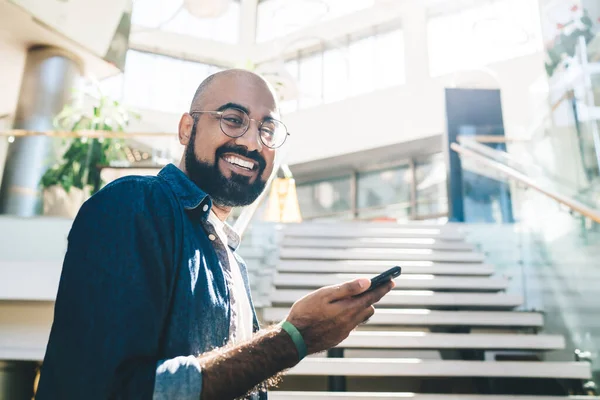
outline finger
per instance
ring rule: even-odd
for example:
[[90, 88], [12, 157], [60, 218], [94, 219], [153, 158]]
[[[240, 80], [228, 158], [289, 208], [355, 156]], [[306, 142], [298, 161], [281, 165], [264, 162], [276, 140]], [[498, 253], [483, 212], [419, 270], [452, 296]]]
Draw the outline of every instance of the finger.
[[376, 288], [369, 292], [357, 297], [357, 300], [361, 301], [364, 307], [368, 307], [380, 301], [383, 296], [390, 292], [395, 285], [393, 281], [387, 283]]
[[377, 302], [395, 286], [394, 282], [389, 282], [366, 293], [364, 293], [358, 296], [354, 296], [337, 302], [331, 305], [339, 306], [341, 311], [351, 318], [353, 319], [358, 318], [357, 321], [360, 322], [360, 314]]
[[364, 310], [357, 316], [357, 320], [359, 324], [363, 324], [367, 322], [374, 314], [375, 313], [375, 309], [372, 305]]
[[365, 278], [360, 278], [339, 285], [328, 287], [322, 289], [325, 293], [326, 298], [329, 302], [333, 302], [337, 301], [354, 296], [359, 295], [364, 292], [369, 288], [370, 284], [370, 280]]

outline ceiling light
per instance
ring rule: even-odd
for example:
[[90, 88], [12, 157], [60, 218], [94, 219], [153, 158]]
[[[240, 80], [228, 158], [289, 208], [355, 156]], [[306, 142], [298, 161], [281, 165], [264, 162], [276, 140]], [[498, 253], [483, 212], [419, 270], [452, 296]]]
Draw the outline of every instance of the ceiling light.
[[231, 4], [231, 0], [184, 0], [184, 6], [187, 11], [192, 15], [199, 18], [213, 18], [221, 16], [225, 13]]

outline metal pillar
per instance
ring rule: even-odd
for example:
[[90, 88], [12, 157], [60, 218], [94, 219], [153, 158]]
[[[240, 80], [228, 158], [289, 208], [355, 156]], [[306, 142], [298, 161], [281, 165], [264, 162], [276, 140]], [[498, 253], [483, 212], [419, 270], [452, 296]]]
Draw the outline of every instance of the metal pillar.
[[[28, 51], [15, 118], [14, 128], [37, 131], [53, 130], [52, 120], [71, 99], [71, 92], [81, 74], [81, 64], [69, 53], [57, 48], [46, 46], [34, 46]], [[52, 139], [44, 136], [17, 137], [13, 143], [9, 145], [0, 194], [0, 214], [9, 214], [26, 217], [38, 214], [41, 207], [39, 184], [41, 177], [52, 162]]]
[[416, 170], [417, 164], [414, 159], [411, 158], [409, 161], [409, 167], [411, 172], [410, 195], [410, 201], [411, 205], [410, 210], [410, 220], [416, 220], [418, 216], [418, 210], [417, 187], [417, 177]]
[[[328, 391], [333, 392], [346, 392], [346, 376], [328, 376]], [[344, 348], [334, 348], [327, 351], [327, 358], [344, 358]]]
[[352, 218], [353, 219], [358, 219], [359, 215], [358, 208], [358, 175], [357, 171], [353, 171], [351, 177], [351, 185], [350, 189]]

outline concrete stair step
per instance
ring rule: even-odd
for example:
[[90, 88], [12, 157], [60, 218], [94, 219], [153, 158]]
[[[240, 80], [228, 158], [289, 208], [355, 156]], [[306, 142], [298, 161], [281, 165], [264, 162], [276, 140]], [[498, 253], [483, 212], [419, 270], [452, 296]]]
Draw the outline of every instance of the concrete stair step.
[[285, 237], [282, 242], [282, 247], [302, 247], [325, 248], [394, 248], [425, 249], [451, 251], [473, 251], [475, 247], [472, 244], [458, 241], [446, 241], [437, 239], [415, 238], [344, 238], [340, 239], [332, 238], [320, 238], [316, 239], [307, 237]]
[[379, 249], [375, 248], [333, 249], [291, 247], [291, 248], [281, 247], [279, 254], [280, 259], [328, 260], [389, 260], [393, 262], [404, 261], [420, 261], [443, 262], [470, 263], [482, 263], [485, 259], [484, 255], [472, 252], [435, 252], [425, 249]]
[[[389, 308], [410, 307], [424, 307], [440, 309], [454, 308], [475, 309], [501, 309], [510, 310], [522, 304], [523, 300], [522, 296], [518, 295], [501, 293], [455, 293], [445, 292], [394, 290], [384, 296], [376, 306], [381, 308], [385, 307]], [[273, 293], [270, 298], [273, 304], [285, 305], [290, 305], [302, 297], [310, 293], [310, 290], [294, 289], [277, 289]]]
[[316, 260], [279, 260], [277, 267], [279, 272], [327, 273], [351, 273], [378, 274], [390, 268], [395, 265], [402, 266], [402, 275], [415, 274], [453, 275], [474, 276], [488, 276], [494, 274], [495, 270], [492, 265], [477, 263], [448, 263], [425, 261], [414, 261], [360, 260], [330, 260], [326, 261]]
[[437, 361], [417, 359], [357, 358], [329, 358], [307, 357], [296, 366], [289, 370], [285, 375], [318, 376], [353, 376], [370, 377], [384, 376], [407, 377], [475, 377], [498, 378], [538, 378], [561, 379], [590, 379], [592, 375], [590, 363], [584, 362], [508, 361], [474, 361], [452, 360]]
[[[544, 322], [543, 313], [533, 312], [479, 311], [452, 311], [421, 309], [394, 309], [376, 308], [374, 315], [366, 322], [366, 326], [394, 326], [427, 327], [449, 327], [496, 328], [506, 329], [539, 328], [543, 326]], [[268, 322], [278, 322], [283, 320], [289, 312], [289, 308], [281, 307], [272, 307], [263, 309], [263, 321]]]
[[[499, 291], [505, 290], [509, 284], [509, 279], [498, 277], [456, 277], [438, 276], [427, 274], [410, 274], [408, 275], [402, 275], [395, 279], [396, 286], [396, 290], [406, 289], [431, 290], [472, 291], [478, 292]], [[277, 273], [274, 279], [274, 285], [279, 288], [306, 288], [315, 289], [324, 286], [333, 285], [358, 278], [371, 278], [374, 274], [316, 274], [294, 273]]]
[[565, 349], [565, 339], [559, 335], [546, 335], [503, 333], [498, 334], [486, 333], [468, 333], [464, 334], [450, 333], [406, 332], [372, 331], [353, 331], [349, 337], [337, 346], [341, 348], [382, 349], [470, 349], [493, 350], [514, 350], [545, 351]]
[[465, 235], [457, 229], [452, 229], [441, 227], [425, 227], [403, 226], [399, 225], [391, 226], [374, 226], [370, 224], [356, 225], [346, 224], [318, 224], [307, 223], [303, 224], [289, 224], [284, 228], [283, 233], [285, 236], [308, 237], [323, 237], [340, 238], [371, 237], [402, 238], [429, 238], [446, 240], [451, 241], [464, 241]]
[[433, 400], [598, 400], [600, 397], [594, 396], [538, 396], [516, 395], [497, 395], [475, 394], [437, 394], [415, 393], [399, 392], [395, 393], [383, 392], [297, 392], [273, 390], [269, 392], [269, 400], [319, 400], [342, 399], [347, 400], [372, 400], [383, 399], [387, 400], [396, 399]]

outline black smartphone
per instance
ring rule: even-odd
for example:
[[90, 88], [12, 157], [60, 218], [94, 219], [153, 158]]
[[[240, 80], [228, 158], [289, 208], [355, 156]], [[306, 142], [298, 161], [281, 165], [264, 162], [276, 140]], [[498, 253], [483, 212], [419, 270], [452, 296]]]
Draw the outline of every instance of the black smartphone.
[[382, 273], [371, 279], [371, 285], [365, 293], [370, 291], [384, 284], [397, 277], [401, 274], [401, 267], [396, 266]]

